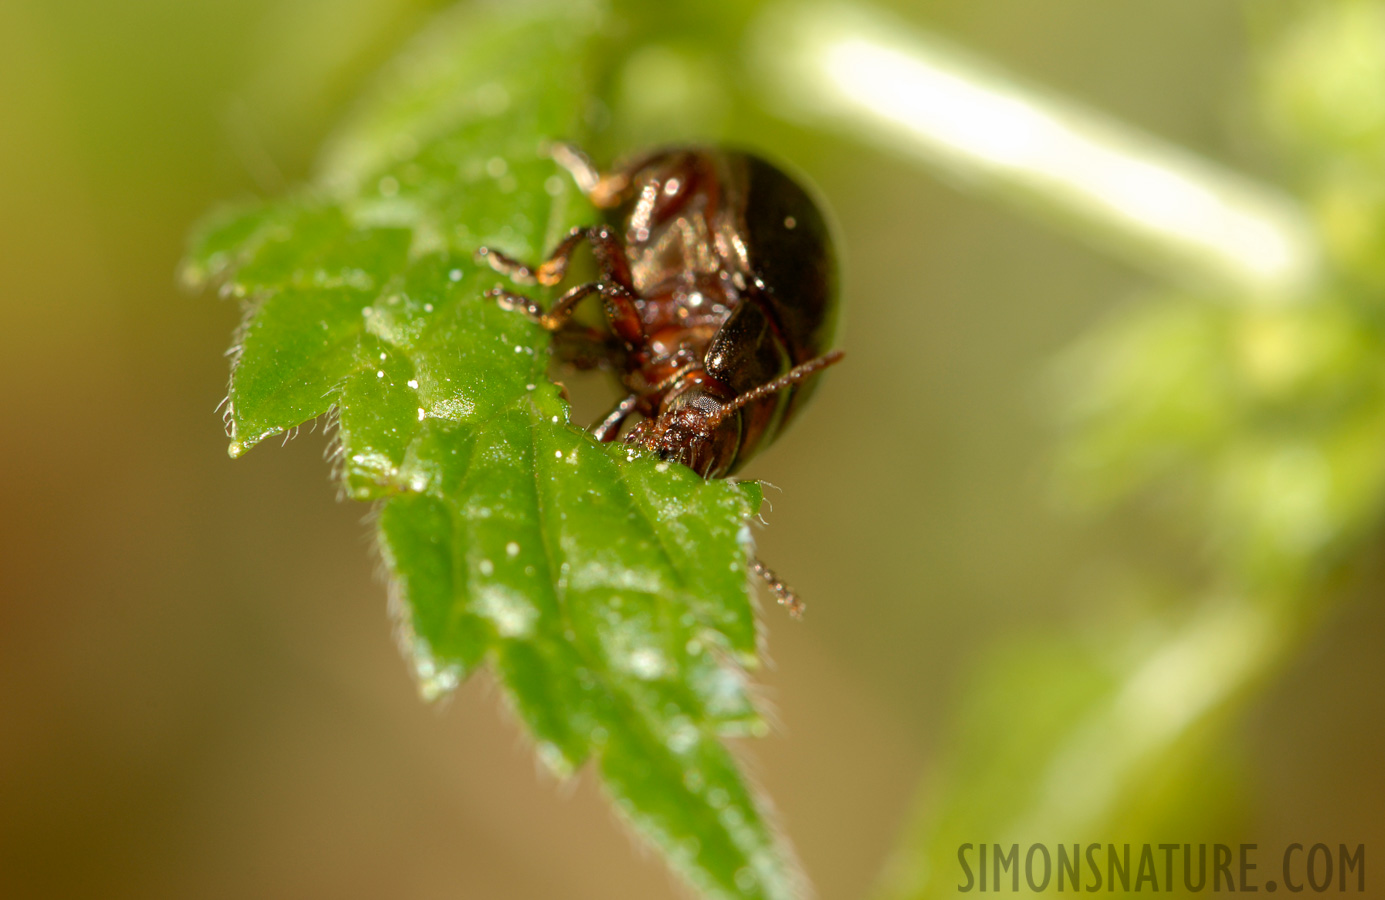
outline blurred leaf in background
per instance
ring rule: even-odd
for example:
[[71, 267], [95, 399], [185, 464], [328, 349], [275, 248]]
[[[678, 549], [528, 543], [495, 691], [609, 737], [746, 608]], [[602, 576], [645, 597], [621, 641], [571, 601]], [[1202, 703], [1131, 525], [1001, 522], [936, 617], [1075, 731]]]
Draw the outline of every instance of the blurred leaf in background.
[[948, 790], [923, 793], [912, 848], [901, 851], [884, 893], [894, 898], [948, 896], [956, 889], [956, 848], [965, 841], [1018, 843], [1212, 841], [1237, 834], [1236, 756], [1226, 756], [1229, 725], [1305, 645], [1370, 558], [1385, 510], [1385, 392], [1378, 270], [1385, 211], [1374, 202], [1385, 156], [1385, 6], [1371, 1], [1304, 5], [1297, 15], [1251, 10], [1262, 45], [1256, 62], [1259, 105], [1279, 139], [1331, 265], [1296, 293], [1155, 293], [1126, 306], [1082, 339], [1060, 365], [1056, 391], [1066, 408], [1067, 439], [1060, 466], [1061, 494], [1084, 505], [1142, 504], [1153, 511], [1205, 586], [1150, 606], [1145, 616], [1099, 638], [1105, 665], [1091, 666], [1092, 653], [1055, 639], [989, 668], [966, 702], [952, 764], [934, 778]]

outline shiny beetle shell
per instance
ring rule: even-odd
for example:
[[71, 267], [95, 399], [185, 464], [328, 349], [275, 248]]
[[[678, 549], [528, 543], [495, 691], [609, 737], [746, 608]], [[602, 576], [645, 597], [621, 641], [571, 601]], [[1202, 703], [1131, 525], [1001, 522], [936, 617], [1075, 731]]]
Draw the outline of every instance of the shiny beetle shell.
[[[818, 371], [840, 360], [840, 352], [829, 352], [837, 317], [837, 276], [832, 238], [820, 208], [800, 184], [776, 166], [753, 154], [713, 147], [679, 147], [655, 151], [609, 173], [599, 173], [584, 156], [564, 144], [555, 153], [595, 205], [607, 211], [605, 224], [574, 229], [542, 265], [533, 268], [485, 247], [477, 254], [518, 282], [558, 283], [574, 250], [585, 241], [594, 251], [600, 279], [571, 288], [545, 309], [526, 297], [498, 288], [491, 295], [569, 340], [558, 343], [570, 358], [593, 357], [617, 370], [628, 394], [593, 431], [602, 440], [615, 440], [631, 412], [643, 417], [625, 436], [626, 441], [687, 465], [706, 477], [727, 477], [775, 439], [815, 388]], [[615, 341], [575, 325], [570, 315], [577, 304], [592, 294], [600, 295]]]

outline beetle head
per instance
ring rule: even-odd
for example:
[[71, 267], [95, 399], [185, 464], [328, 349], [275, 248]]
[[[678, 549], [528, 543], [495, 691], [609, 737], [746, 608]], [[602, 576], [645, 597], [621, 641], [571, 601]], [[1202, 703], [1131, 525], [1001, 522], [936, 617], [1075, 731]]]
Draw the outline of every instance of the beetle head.
[[723, 404], [702, 392], [694, 390], [680, 395], [655, 418], [638, 423], [626, 439], [630, 442], [656, 453], [661, 459], [675, 461], [687, 466], [706, 478], [721, 477], [728, 473], [737, 455], [740, 436], [740, 415], [724, 415]]

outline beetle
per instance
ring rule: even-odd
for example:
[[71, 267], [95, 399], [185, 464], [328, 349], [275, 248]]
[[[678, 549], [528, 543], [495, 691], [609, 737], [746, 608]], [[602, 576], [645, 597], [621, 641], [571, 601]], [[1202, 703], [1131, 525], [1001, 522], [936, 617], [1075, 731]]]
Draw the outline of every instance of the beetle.
[[[837, 271], [831, 234], [820, 209], [805, 188], [775, 165], [752, 153], [712, 146], [677, 146], [653, 150], [604, 174], [577, 148], [559, 143], [551, 153], [605, 217], [603, 224], [573, 228], [542, 264], [533, 267], [489, 247], [479, 247], [476, 257], [518, 284], [559, 285], [574, 253], [584, 243], [592, 248], [599, 279], [572, 287], [545, 308], [530, 298], [498, 286], [486, 294], [556, 334], [559, 358], [603, 364], [617, 370], [627, 394], [592, 431], [600, 441], [614, 441], [633, 412], [641, 416], [623, 440], [685, 465], [707, 478], [727, 477], [774, 440], [812, 392], [819, 371], [842, 360], [842, 352], [829, 349], [837, 320]], [[571, 317], [579, 303], [594, 295], [601, 299], [611, 335], [579, 326]], [[756, 559], [751, 563], [792, 613], [802, 610], [798, 599]]]

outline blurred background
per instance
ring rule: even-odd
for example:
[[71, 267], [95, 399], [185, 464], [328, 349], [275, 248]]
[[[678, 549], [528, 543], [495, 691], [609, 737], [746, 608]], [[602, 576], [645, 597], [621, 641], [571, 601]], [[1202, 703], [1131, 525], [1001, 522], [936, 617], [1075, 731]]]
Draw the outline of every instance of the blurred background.
[[[761, 677], [778, 729], [744, 748], [823, 899], [948, 894], [957, 841], [1168, 840], [1385, 845], [1381, 816], [1385, 665], [1379, 526], [1385, 465], [1381, 292], [1385, 287], [1385, 14], [1375, 2], [1243, 4], [1208, 0], [938, 0], [890, 7], [904, 22], [1001, 66], [1016, 83], [1091, 110], [1266, 186], [1301, 216], [1321, 265], [1291, 300], [1174, 273], [1138, 242], [1113, 255], [1053, 197], [1013, 197], [983, 169], [934, 165], [849, 127], [726, 111], [736, 140], [766, 146], [810, 173], [835, 211], [844, 240], [847, 362], [826, 379], [812, 410], [745, 474], [772, 482], [759, 551], [810, 603], [803, 624], [767, 608], [769, 666]], [[417, 0], [11, 1], [0, 6], [0, 469], [5, 476], [0, 574], [0, 897], [678, 897], [663, 864], [621, 831], [588, 773], [564, 786], [540, 773], [520, 731], [482, 676], [437, 707], [423, 705], [396, 648], [362, 506], [336, 501], [318, 432], [229, 461], [216, 407], [224, 394], [235, 305], [178, 291], [174, 276], [190, 223], [218, 201], [276, 192], [308, 175], [316, 147], [367, 78], [440, 5]], [[1089, 758], [1111, 763], [1103, 795], [1066, 795], [1053, 767]], [[709, 28], [678, 45], [736, 40]], [[638, 55], [639, 72], [687, 72]]]

